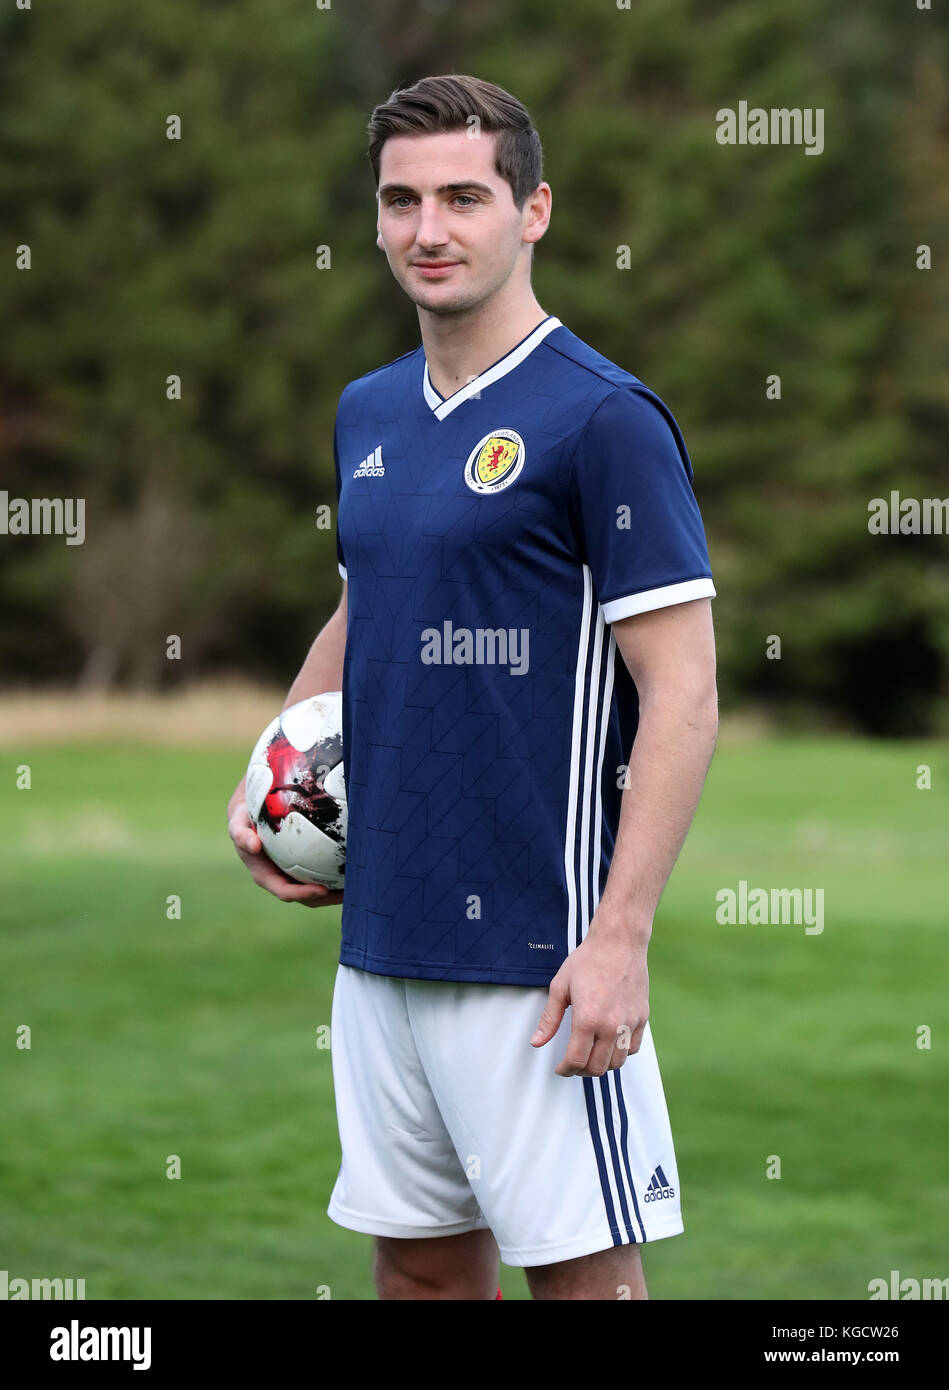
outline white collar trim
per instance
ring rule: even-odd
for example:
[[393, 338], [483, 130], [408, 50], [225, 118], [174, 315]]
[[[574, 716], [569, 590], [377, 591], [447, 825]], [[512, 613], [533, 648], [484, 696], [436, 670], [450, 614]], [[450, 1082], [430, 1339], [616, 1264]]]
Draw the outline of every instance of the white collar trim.
[[424, 368], [422, 386], [424, 398], [435, 416], [441, 421], [459, 405], [515, 368], [553, 330], [562, 324], [557, 317], [550, 316], [539, 324], [530, 335], [492, 366], [444, 400], [432, 387], [429, 377], [427, 359]]

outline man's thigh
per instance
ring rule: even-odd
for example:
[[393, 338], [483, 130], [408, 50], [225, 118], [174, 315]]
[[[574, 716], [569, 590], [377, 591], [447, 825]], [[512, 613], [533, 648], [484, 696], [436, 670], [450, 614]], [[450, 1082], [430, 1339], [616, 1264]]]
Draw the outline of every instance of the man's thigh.
[[[490, 1230], [506, 1264], [543, 1269], [682, 1231], [675, 1158], [649, 1025], [639, 1051], [619, 1070], [596, 1079], [554, 1075], [567, 1042], [570, 1014], [547, 1049], [532, 1049], [529, 1042], [547, 997], [547, 989], [391, 979], [341, 967], [333, 1000], [333, 1063], [343, 1160], [328, 1212], [341, 1225], [396, 1242], [404, 1266], [412, 1246], [421, 1243], [420, 1267], [411, 1262], [401, 1273], [425, 1281], [425, 1264], [433, 1258], [431, 1243]], [[624, 1265], [613, 1284], [637, 1284], [637, 1265]]]
[[[675, 1155], [651, 1031], [647, 1023], [641, 1047], [619, 1069], [597, 1078], [556, 1076], [555, 1069], [567, 1046], [571, 1016], [569, 1009], [556, 1038], [543, 1050], [529, 1044], [547, 997], [546, 988], [409, 981], [407, 999], [418, 1054], [441, 1115], [487, 1226], [493, 1231], [505, 1264], [533, 1268], [569, 1264], [589, 1255], [624, 1249], [683, 1231]], [[621, 1273], [620, 1284], [640, 1282], [637, 1252], [604, 1267]]]
[[328, 1215], [340, 1225], [381, 1238], [425, 1243], [488, 1228], [431, 1090], [419, 1057], [405, 998], [406, 980], [372, 974], [340, 965], [334, 992], [332, 1020], [332, 1059], [335, 1096], [342, 1155], [340, 1170], [328, 1207]]
[[525, 1271], [532, 1297], [536, 1300], [648, 1300], [639, 1247], [635, 1244], [607, 1249], [552, 1265], [527, 1267]]
[[498, 1263], [498, 1247], [490, 1230], [478, 1230], [450, 1236], [420, 1239], [374, 1238], [373, 1277], [379, 1298], [386, 1300], [440, 1299], [495, 1300], [497, 1295]]
[[[498, 1270], [498, 1247], [490, 1231], [475, 1231], [463, 1234], [433, 1239], [398, 1239], [377, 1237], [374, 1243], [373, 1277], [380, 1300], [495, 1300]], [[526, 1267], [525, 1272], [533, 1300], [648, 1300], [639, 1249], [636, 1245], [606, 1249], [575, 1259], [544, 1266]]]

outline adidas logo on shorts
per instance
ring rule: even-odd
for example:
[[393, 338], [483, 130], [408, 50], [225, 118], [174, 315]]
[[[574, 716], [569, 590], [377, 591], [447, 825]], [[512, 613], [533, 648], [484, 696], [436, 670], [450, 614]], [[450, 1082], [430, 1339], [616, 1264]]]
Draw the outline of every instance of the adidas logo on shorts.
[[668, 1182], [661, 1168], [658, 1164], [644, 1193], [644, 1202], [652, 1202], [676, 1196], [675, 1190]]
[[356, 468], [353, 474], [354, 479], [369, 477], [384, 476], [385, 471], [382, 461], [381, 444]]

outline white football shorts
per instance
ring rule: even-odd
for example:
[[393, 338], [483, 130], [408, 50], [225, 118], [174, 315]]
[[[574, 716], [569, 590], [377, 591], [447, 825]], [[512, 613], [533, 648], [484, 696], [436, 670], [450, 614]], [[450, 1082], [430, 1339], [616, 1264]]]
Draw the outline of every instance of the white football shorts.
[[557, 1035], [541, 1049], [529, 1045], [548, 996], [548, 988], [406, 979], [379, 975], [340, 964], [332, 1007], [331, 1050], [342, 1162], [327, 1211], [333, 1222], [355, 1231], [397, 1238], [439, 1237], [490, 1227], [505, 1265], [531, 1266], [555, 1263], [614, 1246], [660, 1239], [683, 1232], [676, 1158], [652, 1034], [647, 1021], [641, 1046], [620, 1068], [593, 1079], [555, 1075], [569, 1040], [571, 1013], [569, 1007]]

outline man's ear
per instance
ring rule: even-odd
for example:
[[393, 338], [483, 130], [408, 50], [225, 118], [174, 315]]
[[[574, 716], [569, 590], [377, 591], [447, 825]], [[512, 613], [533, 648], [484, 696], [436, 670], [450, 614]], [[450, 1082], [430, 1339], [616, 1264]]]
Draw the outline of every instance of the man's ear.
[[378, 232], [376, 243], [377, 247], [381, 250], [385, 251], [384, 243], [380, 232]]

